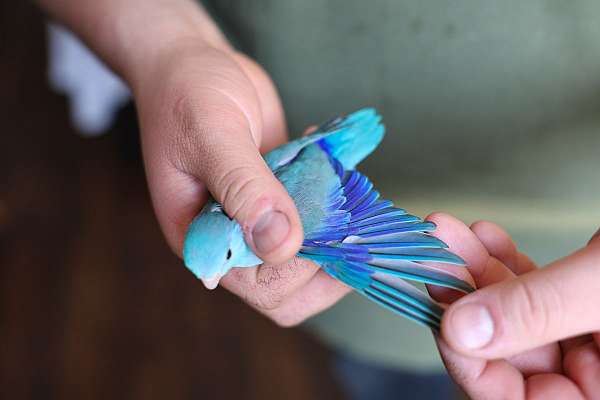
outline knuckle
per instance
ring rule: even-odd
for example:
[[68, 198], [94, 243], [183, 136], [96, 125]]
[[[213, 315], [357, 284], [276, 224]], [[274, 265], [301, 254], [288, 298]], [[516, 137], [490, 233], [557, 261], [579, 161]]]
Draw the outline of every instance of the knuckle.
[[[548, 281], [538, 280], [535, 286], [528, 280], [518, 280], [513, 290], [516, 295], [505, 315], [511, 316], [512, 315], [520, 330], [536, 337], [545, 337], [553, 330], [556, 325], [556, 319], [561, 317], [562, 303], [561, 297], [552, 283]], [[510, 298], [509, 295], [504, 298]]]
[[213, 187], [218, 188], [218, 195], [220, 200], [231, 217], [237, 217], [241, 211], [246, 209], [257, 200], [265, 186], [263, 179], [251, 166], [242, 164], [228, 169], [218, 176], [215, 180]]
[[265, 311], [273, 311], [278, 310], [289, 296], [293, 283], [305, 269], [301, 268], [305, 266], [299, 258], [294, 258], [287, 263], [278, 265], [263, 264], [257, 269], [255, 282], [252, 286], [252, 294], [248, 300], [255, 308]]
[[261, 308], [265, 310], [274, 310], [281, 306], [286, 296], [285, 275], [281, 269], [275, 266], [265, 265], [259, 267], [256, 278], [256, 285], [257, 301]]

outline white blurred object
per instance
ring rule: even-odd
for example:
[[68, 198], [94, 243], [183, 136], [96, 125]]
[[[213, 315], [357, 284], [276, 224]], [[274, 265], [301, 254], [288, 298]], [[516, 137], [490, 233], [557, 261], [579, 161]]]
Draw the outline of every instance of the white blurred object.
[[130, 99], [130, 92], [124, 82], [111, 71], [77, 38], [69, 31], [63, 27], [55, 24], [48, 24], [48, 77], [50, 85], [57, 91], [65, 94], [69, 97], [70, 105], [70, 114], [73, 125], [85, 136], [93, 136], [98, 135], [109, 129], [118, 111]]

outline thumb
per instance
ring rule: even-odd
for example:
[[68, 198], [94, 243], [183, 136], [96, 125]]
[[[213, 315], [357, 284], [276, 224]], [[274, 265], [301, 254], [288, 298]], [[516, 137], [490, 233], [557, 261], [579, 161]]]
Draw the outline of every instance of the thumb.
[[597, 312], [600, 301], [600, 240], [592, 240], [588, 246], [571, 255], [553, 263], [546, 268], [527, 273], [515, 279], [492, 285], [464, 297], [449, 307], [442, 320], [442, 333], [444, 338], [453, 349], [465, 355], [490, 359], [506, 358], [519, 353], [570, 337], [595, 331], [600, 329], [600, 317]]
[[268, 145], [274, 144], [273, 138], [283, 139], [284, 119], [275, 89], [259, 67], [240, 57], [210, 48], [190, 49], [186, 47], [180, 57], [172, 57], [155, 67], [133, 88], [138, 107], [147, 176], [157, 216], [164, 233], [174, 251], [180, 255], [184, 235], [188, 225], [206, 199], [206, 188], [224, 207], [225, 212], [242, 226], [246, 240], [260, 258], [269, 263], [280, 263], [293, 257], [299, 249], [303, 235], [299, 216], [294, 203], [283, 186], [272, 173], [259, 153], [263, 131], [267, 132], [264, 142]]
[[241, 226], [247, 242], [261, 259], [270, 263], [278, 263], [288, 260], [296, 254], [303, 239], [303, 235], [299, 216], [293, 201], [283, 186], [272, 173], [261, 156], [247, 119], [242, 113], [236, 112], [235, 108], [220, 108], [217, 118], [211, 118], [204, 120], [199, 134], [193, 135], [201, 141], [194, 147], [193, 156], [184, 162], [185, 170], [203, 183], [218, 202], [222, 204], [228, 216], [237, 220]]

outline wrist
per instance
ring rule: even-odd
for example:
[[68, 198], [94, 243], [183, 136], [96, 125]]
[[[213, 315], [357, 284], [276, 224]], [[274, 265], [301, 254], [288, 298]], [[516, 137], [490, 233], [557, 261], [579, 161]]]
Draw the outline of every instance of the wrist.
[[125, 79], [133, 89], [144, 76], [151, 74], [156, 65], [162, 63], [165, 57], [176, 56], [184, 47], [211, 48], [227, 51], [232, 49], [216, 25], [200, 5], [190, 0], [38, 0], [50, 15], [73, 30], [80, 37], [114, 70]]
[[165, 63], [177, 62], [178, 58], [190, 54], [213, 49], [224, 51], [232, 50], [229, 44], [209, 18], [201, 13], [199, 7], [192, 3], [193, 12], [182, 7], [174, 10], [160, 10], [151, 16], [149, 21], [141, 15], [135, 15], [119, 18], [114, 22], [111, 30], [114, 34], [113, 42], [115, 51], [111, 57], [114, 61], [115, 68], [134, 90], [149, 79], [157, 79]]

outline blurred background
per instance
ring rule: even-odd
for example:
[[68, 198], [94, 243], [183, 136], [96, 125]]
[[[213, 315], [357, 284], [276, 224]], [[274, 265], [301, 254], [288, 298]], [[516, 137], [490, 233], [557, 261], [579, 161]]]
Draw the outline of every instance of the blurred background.
[[[127, 91], [112, 81], [78, 95], [95, 97], [108, 87], [116, 96], [108, 108], [116, 112], [114, 123], [104, 126], [93, 109], [75, 109], [65, 94], [70, 83], [55, 81], [69, 72], [48, 64], [48, 49], [56, 45], [40, 12], [31, 3], [0, 0], [0, 113], [3, 123], [0, 143], [0, 398], [21, 399], [169, 398], [320, 399], [346, 398], [353, 382], [377, 380], [398, 370], [423, 376], [443, 374], [430, 334], [352, 295], [299, 329], [280, 329], [222, 290], [207, 293], [167, 248], [152, 211], [143, 173], [133, 106], [127, 102]], [[522, 249], [542, 265], [583, 245], [600, 224], [600, 46], [600, 4], [591, 0], [564, 2], [550, 0], [490, 2], [487, 7], [473, 8], [471, 2], [386, 2], [388, 8], [366, 9], [361, 1], [264, 2], [208, 1], [204, 2], [234, 42], [264, 65], [280, 88], [292, 132], [301, 132], [306, 125], [371, 104], [383, 114], [388, 130], [386, 142], [363, 167], [386, 196], [421, 217], [437, 209], [449, 212], [468, 222], [486, 218], [505, 226]], [[409, 375], [407, 397], [419, 398], [418, 377]], [[54, 48], [54, 61], [82, 55]]]

